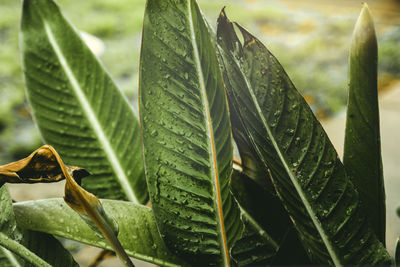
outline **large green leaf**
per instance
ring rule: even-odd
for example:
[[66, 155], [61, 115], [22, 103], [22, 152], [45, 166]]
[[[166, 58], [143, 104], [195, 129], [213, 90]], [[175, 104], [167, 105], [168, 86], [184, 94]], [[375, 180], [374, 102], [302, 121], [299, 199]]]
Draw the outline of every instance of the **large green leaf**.
[[13, 266], [17, 267], [24, 266], [58, 266], [63, 267], [78, 266], [69, 252], [52, 236], [47, 234], [30, 231], [23, 231], [22, 234], [16, 223], [12, 203], [5, 185], [0, 188], [0, 208], [1, 212], [0, 217], [0, 266]]
[[[105, 211], [117, 221], [119, 228], [119, 233], [118, 238], [129, 256], [164, 266], [186, 266], [188, 265], [167, 250], [160, 237], [157, 228], [151, 209], [145, 206], [135, 204], [130, 202], [110, 200], [101, 200]], [[63, 199], [48, 199], [42, 200], [16, 203], [13, 205], [18, 225], [22, 228], [49, 233], [54, 235], [59, 236], [102, 248], [111, 249], [106, 240], [93, 231], [80, 216], [65, 204]]]
[[209, 264], [229, 266], [229, 250], [242, 231], [242, 224], [239, 210], [229, 190], [229, 179], [232, 172], [232, 141], [226, 96], [212, 39], [195, 0], [177, 1], [165, 1], [149, 0], [145, 10], [140, 71], [140, 111], [141, 127], [144, 147], [145, 167], [152, 204], [158, 227], [168, 247], [198, 265], [205, 266]]
[[372, 18], [366, 3], [364, 5], [355, 27], [350, 52], [350, 78], [347, 109], [346, 128], [343, 161], [348, 176], [352, 181], [360, 194], [360, 199], [368, 213], [368, 217], [377, 236], [382, 243], [385, 244], [386, 213], [385, 206], [385, 195], [381, 154], [378, 99], [377, 84], [377, 42]]
[[96, 57], [91, 52], [81, 39], [79, 35], [64, 17], [54, 2], [50, 0], [25, 0], [23, 4], [23, 11], [20, 36], [22, 55], [23, 70], [28, 98], [31, 105], [33, 114], [45, 143], [53, 145], [68, 165], [82, 166], [94, 175], [83, 181], [83, 186], [100, 197], [127, 200], [137, 203], [144, 203], [147, 199], [147, 193], [140, 147], [139, 125], [129, 104]]
[[[245, 175], [254, 180], [262, 186], [273, 191], [273, 187], [268, 175], [267, 170], [251, 144], [250, 140], [248, 139], [247, 134], [244, 128], [243, 122], [238, 114], [238, 107], [231, 101], [229, 102], [230, 112], [230, 118], [232, 127], [232, 131], [234, 139], [238, 148], [241, 159], [241, 163], [242, 171]], [[229, 78], [226, 69], [224, 69], [223, 58], [220, 58], [220, 66], [222, 70], [225, 83], [229, 83]], [[221, 53], [219, 49], [217, 51], [220, 57], [222, 52]], [[229, 86], [229, 84], [225, 86]]]
[[234, 32], [233, 25], [222, 11], [219, 20], [217, 34], [218, 41], [222, 48], [222, 55], [229, 80], [228, 93], [229, 99], [237, 107], [251, 144], [265, 165], [270, 169], [277, 192], [291, 216], [313, 263], [341, 265], [348, 264], [390, 264], [390, 257], [376, 237], [360, 207], [358, 194], [346, 176], [343, 166], [326, 134], [309, 107], [295, 88], [280, 64], [261, 42], [239, 26], [244, 39], [243, 45]]

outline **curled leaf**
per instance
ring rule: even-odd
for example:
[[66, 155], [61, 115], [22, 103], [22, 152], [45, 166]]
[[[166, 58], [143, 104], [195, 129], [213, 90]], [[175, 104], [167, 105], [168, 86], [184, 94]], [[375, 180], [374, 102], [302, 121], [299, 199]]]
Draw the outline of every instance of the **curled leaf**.
[[70, 168], [68, 169], [64, 164], [61, 158], [54, 148], [48, 145], [47, 148], [55, 158], [65, 178], [66, 178], [65, 193], [64, 199], [66, 203], [84, 219], [92, 229], [98, 229], [96, 231], [101, 233], [107, 240], [113, 248], [118, 256], [125, 266], [134, 266], [124, 250], [117, 237], [118, 233], [118, 227], [116, 221], [111, 217], [106, 214], [100, 201], [97, 197], [83, 189], [73, 178], [73, 173]]
[[44, 145], [35, 151], [29, 156], [23, 159], [0, 167], [0, 183], [8, 182], [13, 183], [56, 182], [66, 178], [65, 193], [64, 200], [73, 210], [77, 212], [94, 231], [105, 237], [123, 263], [127, 266], [133, 266], [133, 265], [117, 238], [118, 232], [118, 224], [113, 218], [107, 215], [102, 206], [100, 201], [97, 197], [83, 189], [77, 182], [82, 178], [90, 174], [82, 168], [73, 166], [66, 166], [57, 152], [51, 145]]
[[[29, 157], [1, 166], [0, 167], [0, 184], [7, 183], [44, 183], [57, 182], [65, 178], [60, 166], [55, 156], [48, 145], [45, 145], [34, 151]], [[79, 179], [89, 175], [89, 174], [85, 169], [74, 166], [65, 166], [67, 172], [72, 174], [75, 179]]]

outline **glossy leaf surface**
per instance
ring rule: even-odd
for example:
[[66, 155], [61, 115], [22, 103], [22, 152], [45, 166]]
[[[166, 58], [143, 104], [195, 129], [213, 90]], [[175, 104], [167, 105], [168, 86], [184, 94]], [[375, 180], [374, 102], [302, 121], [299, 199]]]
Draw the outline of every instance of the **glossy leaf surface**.
[[[160, 237], [157, 228], [151, 209], [145, 206], [133, 204], [129, 202], [110, 200], [101, 200], [105, 211], [116, 220], [119, 226], [119, 233], [118, 237], [127, 254], [133, 257], [159, 265], [166, 266], [189, 266], [167, 250]], [[100, 236], [88, 226], [84, 220], [64, 203], [63, 199], [48, 199], [44, 200], [22, 202], [13, 204], [14, 210], [18, 224], [22, 228], [49, 233], [58, 236], [95, 246], [108, 249], [111, 249], [104, 238]]]
[[239, 210], [229, 190], [229, 180], [232, 170], [232, 140], [225, 92], [212, 39], [196, 2], [192, 0], [180, 1], [163, 1], [149, 0], [145, 11], [140, 70], [140, 114], [146, 173], [153, 208], [157, 223], [164, 240], [169, 248], [197, 265], [229, 265], [229, 251], [235, 241], [240, 235], [243, 229]]
[[69, 24], [53, 1], [45, 0], [24, 0], [20, 39], [22, 54], [23, 71], [28, 98], [32, 108], [33, 115], [45, 142], [55, 147], [67, 164], [81, 166], [92, 173], [92, 177], [83, 181], [83, 186], [90, 191], [100, 197], [127, 200], [137, 203], [144, 203], [147, 199], [147, 193], [143, 168], [143, 163], [140, 147], [139, 125], [130, 106], [127, 101], [98, 60], [84, 43], [74, 28]]
[[377, 56], [378, 52], [376, 36], [372, 17], [366, 4], [364, 5], [355, 27], [350, 52], [350, 79], [347, 108], [346, 129], [344, 148], [343, 162], [348, 176], [352, 181], [360, 194], [360, 199], [368, 213], [368, 217], [377, 236], [382, 243], [385, 244], [386, 222], [385, 192], [384, 187], [381, 153], [378, 100], [377, 79]]
[[227, 88], [230, 101], [239, 108], [239, 114], [244, 124], [249, 140], [266, 167], [270, 168], [276, 190], [290, 214], [313, 263], [318, 264], [333, 264], [339, 266], [350, 264], [390, 264], [390, 257], [369, 226], [368, 221], [360, 206], [358, 194], [349, 180], [333, 146], [309, 107], [294, 86], [280, 64], [261, 42], [239, 26], [244, 40], [244, 44], [237, 38], [232, 24], [223, 11], [218, 21], [217, 39], [223, 51], [222, 55], [231, 86]]

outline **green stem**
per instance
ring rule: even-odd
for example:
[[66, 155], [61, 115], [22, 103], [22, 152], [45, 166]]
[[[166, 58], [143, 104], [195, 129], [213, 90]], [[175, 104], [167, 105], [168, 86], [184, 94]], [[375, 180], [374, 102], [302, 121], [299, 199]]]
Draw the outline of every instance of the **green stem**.
[[31, 251], [16, 241], [10, 238], [4, 234], [0, 232], [0, 245], [10, 251], [19, 256], [34, 266], [41, 267], [52, 267], [48, 263], [43, 260]]

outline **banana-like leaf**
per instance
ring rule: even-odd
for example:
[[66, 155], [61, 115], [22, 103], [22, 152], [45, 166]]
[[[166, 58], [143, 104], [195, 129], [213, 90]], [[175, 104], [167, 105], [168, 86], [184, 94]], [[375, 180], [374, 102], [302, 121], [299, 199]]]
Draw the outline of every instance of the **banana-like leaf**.
[[368, 217], [377, 236], [380, 241], [385, 244], [386, 215], [385, 194], [381, 153], [378, 98], [377, 81], [377, 53], [378, 55], [377, 42], [372, 17], [369, 11], [367, 4], [364, 4], [354, 30], [352, 43], [351, 44], [349, 66], [350, 78], [347, 109], [346, 130], [344, 148], [343, 162], [348, 176], [357, 189], [360, 195], [360, 199], [368, 213]]
[[10, 197], [6, 187], [2, 186], [0, 190], [0, 266], [12, 266], [16, 267], [25, 266], [58, 266], [63, 267], [78, 266], [68, 251], [51, 235], [29, 231], [25, 231], [21, 232], [17, 226]]
[[125, 97], [109, 76], [99, 61], [81, 39], [77, 32], [64, 17], [55, 3], [51, 0], [24, 0], [23, 5], [23, 10], [20, 35], [23, 69], [27, 94], [36, 123], [45, 142], [55, 147], [67, 164], [81, 166], [88, 170], [93, 176], [83, 181], [83, 186], [87, 189], [100, 197], [107, 198], [128, 200], [136, 203], [145, 203], [148, 199], [144, 173], [142, 156], [140, 150], [139, 124]]
[[[106, 213], [113, 217], [117, 222], [119, 226], [119, 239], [127, 254], [133, 257], [159, 265], [164, 266], [188, 266], [188, 264], [178, 258], [167, 249], [160, 237], [151, 209], [145, 206], [135, 204], [130, 202], [110, 200], [101, 200]], [[51, 234], [91, 245], [107, 249], [111, 249], [110, 245], [99, 235], [94, 231], [81, 219], [79, 215], [67, 206], [62, 199], [48, 199], [44, 200], [13, 203], [14, 210], [19, 227]]]
[[[240, 206], [242, 213], [242, 217], [245, 223], [245, 230], [244, 234], [235, 244], [232, 250], [232, 257], [237, 261], [240, 266], [267, 265], [273, 263], [276, 265], [286, 265], [293, 262], [300, 264], [309, 264], [308, 257], [299, 240], [295, 234], [288, 237], [288, 233], [293, 231], [293, 225], [279, 198], [271, 193], [270, 191], [263, 188], [253, 180], [248, 177], [243, 173], [234, 170], [231, 180], [231, 189]], [[290, 250], [290, 254], [286, 254], [286, 259], [282, 256], [279, 261], [275, 259], [279, 250], [282, 255], [284, 250]], [[293, 261], [288, 262], [289, 259]]]
[[360, 206], [358, 194], [353, 185], [346, 176], [344, 168], [326, 134], [309, 107], [294, 86], [280, 64], [261, 42], [237, 24], [244, 38], [243, 45], [236, 35], [233, 25], [222, 11], [218, 21], [217, 39], [222, 49], [223, 63], [229, 79], [228, 94], [229, 100], [238, 107], [239, 115], [244, 124], [249, 141], [265, 165], [270, 169], [276, 190], [290, 214], [313, 263], [341, 266], [348, 264], [356, 264], [379, 265], [390, 264], [390, 257], [369, 226], [368, 221]]
[[[249, 141], [242, 121], [238, 113], [238, 107], [235, 106], [233, 102], [229, 101], [230, 113], [230, 118], [232, 127], [232, 131], [234, 139], [237, 145], [241, 159], [241, 165], [244, 174], [258, 183], [262, 186], [272, 191], [273, 191], [273, 186], [268, 176], [267, 171], [258, 155]], [[229, 79], [227, 75], [227, 71], [224, 69], [223, 58], [220, 58], [220, 66], [222, 70], [225, 83], [229, 83]], [[219, 57], [221, 57], [221, 53], [218, 46], [217, 50]]]
[[210, 264], [230, 266], [229, 251], [235, 241], [242, 233], [243, 225], [240, 219], [240, 211], [229, 190], [229, 179], [232, 172], [232, 141], [227, 103], [223, 82], [211, 36], [195, 0], [169, 1], [148, 0], [144, 20], [140, 70], [140, 115], [146, 173], [154, 214], [162, 237], [170, 249], [197, 265], [206, 266]]

